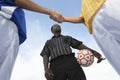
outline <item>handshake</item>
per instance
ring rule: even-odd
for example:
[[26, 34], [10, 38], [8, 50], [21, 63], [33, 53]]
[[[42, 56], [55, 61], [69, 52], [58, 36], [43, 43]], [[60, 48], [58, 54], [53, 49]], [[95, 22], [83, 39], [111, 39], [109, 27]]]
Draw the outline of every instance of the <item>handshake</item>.
[[59, 13], [55, 11], [49, 11], [49, 14], [50, 18], [59, 23], [65, 22], [78, 23], [84, 23], [85, 21], [83, 17], [82, 16], [74, 17], [69, 17], [63, 16]]
[[50, 11], [49, 13], [49, 17], [53, 20], [59, 23], [61, 23], [65, 21], [65, 17], [63, 16], [59, 13], [55, 11]]

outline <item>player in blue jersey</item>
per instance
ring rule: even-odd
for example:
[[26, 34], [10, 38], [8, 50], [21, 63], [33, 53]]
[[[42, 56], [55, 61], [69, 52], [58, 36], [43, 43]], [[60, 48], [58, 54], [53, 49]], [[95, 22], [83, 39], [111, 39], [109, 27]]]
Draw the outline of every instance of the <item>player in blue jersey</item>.
[[61, 17], [62, 16], [58, 13], [43, 7], [39, 5], [38, 5], [30, 0], [0, 0], [0, 38], [1, 36], [0, 41], [0, 80], [10, 80], [11, 73], [16, 59], [18, 53], [19, 45], [25, 41], [26, 37], [26, 27], [24, 13], [22, 9], [26, 9], [31, 11], [35, 11], [36, 12], [45, 14], [53, 17], [54, 18], [58, 17], [57, 18]]

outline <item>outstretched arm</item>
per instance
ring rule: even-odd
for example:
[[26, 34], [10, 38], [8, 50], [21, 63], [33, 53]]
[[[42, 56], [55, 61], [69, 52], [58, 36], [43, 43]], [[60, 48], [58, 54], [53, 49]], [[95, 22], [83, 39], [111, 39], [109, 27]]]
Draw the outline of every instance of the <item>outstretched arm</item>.
[[84, 18], [82, 17], [69, 17], [63, 16], [64, 20], [64, 22], [68, 22], [75, 23], [83, 23], [84, 22]]
[[68, 17], [64, 16], [53, 18], [55, 17], [50, 16], [53, 20], [60, 23], [65, 22], [78, 23], [84, 23], [84, 18], [80, 16], [81, 17]]
[[[57, 17], [62, 15], [58, 13], [43, 7], [37, 4], [30, 0], [14, 0], [16, 5], [19, 7], [23, 8], [24, 9], [31, 10], [29, 11], [34, 11], [40, 13], [46, 14], [52, 16], [53, 17]], [[55, 15], [57, 16], [54, 16]]]

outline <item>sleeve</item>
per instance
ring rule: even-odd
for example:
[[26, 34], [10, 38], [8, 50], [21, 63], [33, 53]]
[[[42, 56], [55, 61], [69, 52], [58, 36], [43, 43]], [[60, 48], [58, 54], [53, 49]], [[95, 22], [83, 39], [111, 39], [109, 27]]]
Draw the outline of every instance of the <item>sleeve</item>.
[[15, 5], [15, 0], [5, 0], [6, 3], [10, 4]]
[[50, 56], [50, 52], [48, 46], [49, 45], [48, 42], [48, 40], [45, 44], [45, 47], [44, 45], [43, 49], [40, 54], [43, 58], [44, 55]]
[[78, 40], [71, 37], [70, 40], [70, 45], [72, 48], [79, 49], [79, 48], [82, 43], [83, 42], [79, 41]]
[[83, 23], [86, 27], [85, 20], [85, 19], [82, 13], [81, 12], [80, 17], [84, 18], [84, 21]]
[[83, 17], [82, 13], [81, 12], [80, 17]]

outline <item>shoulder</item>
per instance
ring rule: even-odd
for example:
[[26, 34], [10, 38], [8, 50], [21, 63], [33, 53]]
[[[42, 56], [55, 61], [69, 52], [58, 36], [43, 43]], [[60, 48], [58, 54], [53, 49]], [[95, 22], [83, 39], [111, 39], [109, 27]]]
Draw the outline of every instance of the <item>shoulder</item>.
[[46, 44], [50, 43], [51, 39], [50, 39], [46, 41]]
[[63, 41], [66, 43], [69, 43], [72, 39], [72, 37], [67, 35], [63, 36], [61, 37], [63, 37]]
[[49, 46], [52, 40], [53, 39], [48, 39], [45, 44], [47, 46]]
[[15, 1], [16, 0], [3, 0], [3, 2], [5, 2], [7, 4], [14, 6], [16, 6]]
[[67, 35], [63, 36], [62, 34], [63, 38], [73, 38], [71, 36]]

